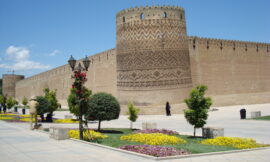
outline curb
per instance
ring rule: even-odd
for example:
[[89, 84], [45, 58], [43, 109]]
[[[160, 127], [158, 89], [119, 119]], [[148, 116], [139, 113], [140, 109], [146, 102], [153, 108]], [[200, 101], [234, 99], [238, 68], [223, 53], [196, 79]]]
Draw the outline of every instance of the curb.
[[69, 139], [69, 140], [78, 142], [86, 144], [103, 148], [115, 151], [126, 153], [136, 156], [139, 156], [145, 158], [159, 161], [160, 160], [180, 159], [186, 158], [190, 158], [204, 156], [220, 155], [225, 154], [237, 153], [253, 151], [260, 150], [270, 149], [270, 146], [266, 147], [255, 148], [251, 149], [236, 150], [230, 151], [223, 151], [219, 152], [201, 153], [197, 154], [183, 155], [172, 156], [162, 157], [156, 157], [148, 155], [135, 152], [128, 151], [112, 147], [99, 144], [85, 141], [80, 140], [72, 138]]

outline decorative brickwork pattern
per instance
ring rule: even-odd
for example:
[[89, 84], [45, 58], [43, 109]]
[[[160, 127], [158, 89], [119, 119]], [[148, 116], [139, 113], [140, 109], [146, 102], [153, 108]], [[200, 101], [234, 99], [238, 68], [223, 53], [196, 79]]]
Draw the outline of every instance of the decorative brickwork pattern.
[[[117, 85], [119, 89], [133, 90], [156, 89], [165, 88], [186, 87], [191, 85], [191, 77], [188, 44], [186, 33], [186, 27], [184, 19], [180, 17], [184, 10], [180, 8], [170, 8], [173, 10], [169, 12], [167, 7], [166, 13], [172, 13], [168, 16], [175, 15], [179, 16], [170, 18], [166, 17], [154, 17], [142, 19], [134, 19], [124, 23], [122, 22], [117, 24]], [[155, 15], [155, 12], [160, 13], [162, 12], [162, 8], [147, 8], [151, 14], [145, 16]], [[132, 11], [131, 15], [142, 14], [141, 12], [146, 12], [145, 8], [141, 10], [130, 10], [126, 14], [130, 15]], [[119, 15], [126, 16], [121, 11], [117, 18], [120, 21]], [[155, 10], [151, 13], [151, 9]]]

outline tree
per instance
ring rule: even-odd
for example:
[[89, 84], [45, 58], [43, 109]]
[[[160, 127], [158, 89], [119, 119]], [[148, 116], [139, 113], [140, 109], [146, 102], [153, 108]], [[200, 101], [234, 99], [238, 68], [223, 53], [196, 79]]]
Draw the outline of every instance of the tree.
[[82, 115], [85, 115], [87, 111], [88, 103], [89, 100], [92, 93], [92, 91], [87, 89], [87, 88], [83, 86], [83, 92], [81, 102], [76, 95], [75, 88], [71, 88], [70, 91], [70, 95], [68, 97], [68, 104], [70, 112], [73, 113], [78, 119], [79, 113], [79, 104], [83, 105], [82, 106]]
[[2, 111], [2, 107], [3, 107], [5, 103], [4, 102], [4, 96], [0, 95], [0, 103], [1, 105], [0, 110], [0, 114]]
[[22, 100], [22, 104], [23, 104], [25, 108], [28, 103], [28, 101], [26, 97], [24, 96]]
[[44, 120], [44, 114], [48, 112], [49, 111], [50, 103], [44, 96], [37, 96], [35, 100], [39, 103], [38, 104], [36, 108], [37, 110], [37, 114], [40, 115], [40, 116], [43, 122]]
[[28, 101], [26, 97], [24, 96], [22, 100], [22, 103], [24, 106], [22, 110], [22, 113], [25, 114], [25, 109], [28, 103]]
[[138, 114], [140, 110], [138, 108], [134, 107], [133, 103], [129, 102], [128, 105], [128, 113], [129, 117], [128, 118], [130, 121], [130, 129], [134, 128], [133, 127], [132, 123], [136, 121], [138, 117]]
[[6, 105], [8, 109], [11, 109], [15, 104], [16, 106], [16, 101], [13, 99], [14, 98], [10, 96], [7, 100]]
[[45, 95], [44, 97], [50, 102], [50, 106], [48, 108], [48, 112], [46, 120], [48, 122], [52, 122], [52, 116], [54, 111], [58, 109], [59, 105], [58, 101], [56, 97], [56, 91], [50, 91], [50, 89], [49, 88], [45, 88], [44, 91]]
[[86, 118], [89, 120], [98, 120], [99, 122], [98, 127], [98, 131], [100, 131], [101, 121], [108, 120], [118, 119], [120, 112], [120, 107], [119, 103], [116, 98], [109, 94], [101, 92], [102, 93], [97, 93], [90, 97], [90, 99], [87, 113], [86, 114]]
[[186, 119], [190, 124], [194, 126], [194, 138], [196, 134], [196, 128], [202, 128], [206, 123], [206, 121], [208, 117], [208, 110], [212, 104], [212, 102], [211, 98], [207, 97], [204, 97], [205, 93], [206, 89], [207, 91], [207, 86], [203, 85], [200, 85], [195, 88], [191, 90], [190, 94], [190, 98], [184, 100], [187, 105], [188, 109], [185, 110], [184, 113]]

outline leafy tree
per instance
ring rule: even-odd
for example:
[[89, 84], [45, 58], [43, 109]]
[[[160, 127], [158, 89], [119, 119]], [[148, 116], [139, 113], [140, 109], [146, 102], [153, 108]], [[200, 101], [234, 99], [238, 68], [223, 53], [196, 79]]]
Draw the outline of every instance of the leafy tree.
[[0, 79], [0, 95], [3, 95], [2, 88], [2, 79]]
[[119, 103], [116, 98], [109, 94], [101, 92], [102, 93], [97, 93], [90, 97], [90, 99], [87, 113], [86, 114], [86, 118], [90, 120], [98, 120], [99, 122], [98, 127], [98, 131], [100, 131], [100, 129], [101, 121], [108, 120], [118, 119], [120, 112], [120, 107]]
[[128, 104], [128, 113], [129, 117], [128, 118], [130, 121], [130, 126], [131, 130], [133, 127], [132, 123], [136, 121], [138, 117], [138, 114], [140, 110], [138, 108], [134, 107], [134, 104], [130, 102]]
[[57, 110], [59, 106], [58, 101], [56, 97], [56, 91], [50, 91], [50, 89], [48, 88], [46, 88], [44, 89], [45, 97], [50, 103], [49, 110], [48, 108], [48, 113], [52, 114], [55, 110]]
[[82, 115], [85, 115], [86, 114], [89, 100], [92, 93], [92, 91], [87, 89], [87, 88], [83, 86], [83, 90], [81, 102], [79, 99], [76, 94], [75, 89], [73, 88], [70, 89], [70, 95], [68, 97], [68, 104], [70, 112], [74, 114], [78, 119], [79, 113], [79, 107], [81, 103], [82, 109]]
[[4, 102], [4, 96], [0, 95], [0, 103], [1, 105], [0, 110], [0, 114], [2, 110], [2, 106], [3, 108], [5, 103]]
[[6, 105], [8, 109], [11, 109], [15, 104], [16, 106], [16, 101], [13, 99], [14, 98], [10, 96], [7, 100]]
[[202, 128], [206, 123], [206, 121], [208, 117], [208, 110], [212, 104], [212, 102], [211, 98], [207, 97], [204, 97], [205, 93], [206, 89], [207, 91], [207, 86], [203, 85], [201, 85], [191, 90], [190, 94], [190, 98], [186, 99], [185, 100], [186, 105], [187, 103], [188, 109], [185, 110], [184, 113], [186, 119], [190, 124], [194, 126], [194, 138], [196, 134], [196, 128]]
[[4, 96], [0, 95], [0, 103], [3, 108], [4, 113], [6, 112], [6, 108], [7, 104], [6, 106], [7, 99], [6, 96]]
[[48, 112], [49, 111], [50, 103], [44, 96], [37, 96], [35, 100], [39, 103], [38, 104], [36, 108], [37, 110], [37, 114], [41, 116], [42, 121], [44, 121], [44, 114]]

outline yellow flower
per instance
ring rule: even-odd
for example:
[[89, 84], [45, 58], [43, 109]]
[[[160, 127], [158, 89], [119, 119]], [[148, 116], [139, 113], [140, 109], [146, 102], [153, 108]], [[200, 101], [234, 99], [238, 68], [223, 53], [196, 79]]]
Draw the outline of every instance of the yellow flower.
[[71, 119], [58, 119], [53, 121], [56, 123], [78, 123], [78, 121]]
[[214, 145], [225, 146], [229, 146], [241, 149], [246, 149], [250, 148], [263, 147], [267, 145], [257, 144], [256, 141], [250, 138], [246, 138], [230, 137], [217, 137], [213, 139], [208, 139], [201, 141], [201, 144]]
[[[102, 139], [107, 138], [108, 136], [98, 132], [96, 132], [92, 130], [87, 130], [83, 132], [84, 141], [85, 140], [89, 140], [87, 141]], [[79, 138], [79, 130], [70, 130], [68, 133], [70, 138], [80, 139]]]
[[187, 142], [181, 138], [180, 138], [173, 136], [160, 133], [153, 133], [149, 134], [141, 133], [137, 133], [135, 134], [125, 135], [120, 137], [121, 140], [125, 140], [129, 141], [138, 142], [150, 145], [157, 145], [174, 144], [182, 144]]

